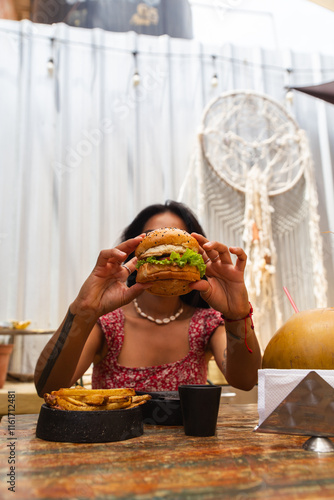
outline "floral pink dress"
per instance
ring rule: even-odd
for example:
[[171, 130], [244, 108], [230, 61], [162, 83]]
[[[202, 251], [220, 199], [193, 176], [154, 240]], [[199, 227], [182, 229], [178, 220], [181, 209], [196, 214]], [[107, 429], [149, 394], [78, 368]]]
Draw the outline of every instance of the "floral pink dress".
[[195, 310], [189, 324], [189, 352], [184, 358], [172, 363], [156, 366], [133, 368], [120, 365], [117, 360], [124, 341], [124, 314], [122, 309], [118, 309], [100, 318], [99, 323], [105, 336], [108, 346], [108, 352], [104, 359], [93, 368], [92, 383], [92, 388], [106, 388], [125, 387], [134, 388], [139, 391], [175, 391], [182, 384], [205, 384], [207, 379], [207, 366], [205, 358], [205, 350], [211, 336], [218, 326], [224, 323], [220, 313], [212, 309], [204, 309], [200, 308]]

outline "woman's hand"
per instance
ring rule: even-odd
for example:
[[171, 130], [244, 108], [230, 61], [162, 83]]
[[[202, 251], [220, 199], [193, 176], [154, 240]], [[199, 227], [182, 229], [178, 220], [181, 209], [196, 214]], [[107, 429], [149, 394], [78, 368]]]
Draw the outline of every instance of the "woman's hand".
[[[199, 290], [203, 299], [213, 308], [223, 313], [226, 318], [233, 319], [240, 319], [246, 316], [249, 312], [249, 306], [248, 295], [244, 280], [244, 272], [246, 265], [247, 257], [243, 249], [236, 247], [228, 247], [221, 243], [214, 241], [209, 241], [203, 236], [192, 232], [192, 236], [196, 238], [200, 245], [200, 250], [207, 267], [206, 272], [207, 281], [203, 280], [194, 283], [191, 288]], [[237, 255], [236, 264], [232, 263], [231, 254]]]
[[125, 284], [128, 277], [135, 269], [137, 259], [134, 258], [127, 262], [126, 266], [122, 265], [125, 260], [135, 249], [142, 240], [143, 234], [137, 237], [124, 242], [112, 249], [102, 250], [99, 255], [94, 269], [81, 288], [77, 297], [70, 307], [73, 314], [78, 312], [91, 311], [97, 318], [130, 302], [142, 292], [148, 286], [143, 284], [135, 284], [130, 288]]

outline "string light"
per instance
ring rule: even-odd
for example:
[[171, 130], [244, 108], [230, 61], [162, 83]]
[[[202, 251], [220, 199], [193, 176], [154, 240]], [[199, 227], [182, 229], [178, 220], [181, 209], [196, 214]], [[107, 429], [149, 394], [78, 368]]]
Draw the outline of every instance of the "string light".
[[[96, 49], [103, 50], [107, 52], [113, 52], [129, 54], [132, 51], [126, 49], [88, 42], [78, 41], [71, 40], [71, 41], [58, 37], [57, 40], [58, 43], [65, 46], [72, 46], [87, 47], [91, 49]], [[269, 70], [281, 72], [286, 71], [285, 67], [255, 62], [247, 63], [252, 67], [260, 68], [264, 70]], [[219, 55], [215, 57], [222, 61], [234, 64], [241, 64], [245, 62], [235, 57]], [[293, 71], [296, 75], [298, 73], [304, 75], [309, 74], [313, 74], [314, 69], [310, 67], [303, 68], [294, 68]], [[177, 56], [181, 58], [198, 59], [202, 59], [203, 55], [197, 55], [193, 53], [182, 53]], [[322, 67], [318, 70], [322, 73], [328, 73], [330, 78], [334, 72], [332, 66], [329, 67]], [[18, 35], [17, 30], [5, 28], [1, 26], [0, 28], [0, 32], [8, 33], [14, 35]], [[163, 54], [159, 52], [141, 50], [141, 54], [157, 56], [162, 56]], [[34, 39], [40, 39], [42, 40], [51, 39], [48, 35], [34, 33]], [[30, 39], [31, 35], [27, 35], [26, 33], [20, 33], [20, 37], [23, 39]]]
[[290, 68], [286, 68], [285, 79], [285, 87], [286, 91], [285, 98], [287, 105], [291, 106], [293, 104], [294, 94], [291, 88], [291, 79], [292, 69]]
[[[304, 75], [313, 73], [313, 68], [295, 68], [293, 69], [280, 66], [276, 66], [271, 64], [266, 64], [254, 62], [250, 62], [248, 66], [259, 68], [263, 70], [267, 70], [283, 72], [290, 76], [292, 72], [295, 74]], [[86, 42], [70, 41], [61, 38], [57, 38], [57, 42], [61, 45], [68, 46], [68, 45], [85, 47], [96, 48], [110, 52], [131, 53], [128, 49], [124, 49]], [[212, 55], [211, 58], [215, 64], [216, 59], [227, 62], [231, 64], [241, 64], [245, 62], [237, 58], [220, 55]], [[49, 75], [52, 76], [56, 68], [54, 57], [50, 57], [47, 62], [47, 70]], [[136, 86], [141, 82], [139, 71], [136, 69], [133, 75], [133, 85]], [[54, 38], [47, 36], [34, 33], [34, 38], [43, 40], [48, 39], [51, 41], [53, 50]], [[181, 58], [198, 58], [203, 56], [195, 55], [192, 53], [183, 53], [177, 55]], [[216, 87], [219, 83], [218, 75], [215, 71], [211, 79], [211, 86]], [[331, 76], [333, 72], [333, 67], [320, 67], [322, 74], [329, 73]], [[288, 90], [285, 97], [287, 102], [292, 102], [295, 95]], [[2, 32], [17, 35], [17, 31], [0, 27], [0, 33]], [[141, 51], [142, 54], [148, 54], [157, 56], [161, 56], [161, 52]], [[28, 34], [20, 33], [21, 38], [28, 38]], [[132, 52], [136, 60], [137, 52]], [[289, 86], [286, 85], [283, 87], [287, 88]]]
[[52, 57], [50, 58], [49, 59], [47, 63], [47, 71], [50, 77], [53, 76], [54, 72], [54, 61]]
[[211, 82], [211, 86], [213, 87], [217, 87], [218, 83], [219, 83], [217, 74], [214, 74], [212, 77]]
[[132, 81], [133, 81], [133, 85], [136, 86], [140, 84], [140, 76], [138, 72], [139, 71], [135, 71], [135, 73], [134, 73]]
[[140, 77], [139, 72], [137, 68], [137, 51], [133, 52], [134, 60], [135, 71], [134, 72], [133, 79], [132, 77], [133, 86], [138, 86], [140, 83]]
[[219, 82], [217, 73], [216, 68], [216, 56], [214, 55], [212, 55], [212, 59], [213, 65], [214, 73], [211, 79], [211, 86], [216, 88]]
[[293, 91], [290, 89], [288, 89], [285, 95], [285, 98], [288, 103], [291, 104], [293, 103], [294, 95]]
[[54, 38], [52, 38], [50, 39], [51, 45], [51, 55], [48, 60], [47, 63], [47, 72], [50, 77], [52, 77], [54, 74], [55, 66], [53, 54], [54, 52]]

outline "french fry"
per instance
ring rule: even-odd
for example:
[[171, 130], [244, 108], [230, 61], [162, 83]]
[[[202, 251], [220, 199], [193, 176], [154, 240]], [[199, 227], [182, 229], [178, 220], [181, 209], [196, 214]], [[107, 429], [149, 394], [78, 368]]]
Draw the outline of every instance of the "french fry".
[[74, 404], [66, 398], [62, 398], [58, 396], [57, 397], [57, 404], [56, 406], [60, 408], [65, 410], [78, 411], [82, 411], [93, 410], [93, 407], [87, 405], [83, 405], [83, 404], [79, 406], [76, 404]]
[[125, 409], [131, 409], [135, 407], [139, 406], [147, 402], [145, 401], [139, 401], [141, 402], [133, 403], [128, 407]]
[[[80, 397], [80, 401], [81, 401], [86, 404], [91, 405], [99, 406], [103, 405], [108, 401], [108, 397], [102, 395], [96, 394], [97, 395], [86, 396]], [[119, 398], [122, 398], [122, 396], [119, 396]]]
[[130, 399], [131, 401], [131, 396], [105, 396], [93, 395], [91, 396], [85, 396], [79, 399], [81, 401], [89, 405], [94, 405], [98, 406], [105, 405], [112, 403], [124, 402], [129, 400]]
[[130, 407], [131, 403], [131, 398], [129, 398], [129, 400], [125, 402], [121, 403], [122, 402], [115, 403], [111, 403], [104, 406], [103, 409], [108, 410], [113, 410], [125, 408]]
[[75, 411], [94, 411], [95, 407], [86, 405], [78, 406], [72, 403], [66, 399], [58, 396], [57, 399], [57, 407], [64, 410]]
[[57, 403], [57, 397], [47, 393], [45, 394], [44, 395], [44, 399], [46, 404], [50, 407], [52, 407], [56, 405]]
[[70, 389], [60, 389], [44, 395], [44, 399], [47, 405], [55, 408], [70, 411], [93, 411], [112, 410], [133, 408], [144, 403], [152, 397], [148, 394], [137, 396], [134, 389], [123, 388], [117, 389], [98, 389], [90, 390], [77, 387]]
[[78, 399], [77, 399], [70, 397], [67, 396], [67, 397], [62, 398], [64, 399], [72, 404], [74, 404], [74, 405], [82, 407], [82, 406], [86, 406], [85, 403], [82, 402]]
[[78, 396], [91, 396], [96, 394], [106, 396], [117, 396], [122, 395], [131, 396], [135, 396], [136, 394], [134, 389], [126, 388], [102, 389], [65, 388], [63, 388], [56, 391], [52, 391], [51, 394], [61, 396], [71, 396], [69, 397]]
[[129, 409], [143, 404], [148, 400], [152, 398], [151, 397], [149, 394], [144, 394], [146, 395], [132, 396], [132, 404], [128, 407]]
[[132, 402], [134, 403], [142, 401], [144, 401], [144, 402], [152, 398], [151, 395], [147, 394], [143, 394], [145, 395], [140, 395], [132, 396]]
[[70, 401], [66, 398], [62, 398], [58, 396], [57, 401], [56, 407], [64, 410], [73, 411], [93, 411], [114, 410], [119, 409], [126, 408], [131, 405], [131, 400], [130, 398], [126, 401], [108, 404], [107, 405], [99, 406], [89, 405], [83, 404], [79, 406]]
[[[89, 405], [101, 406], [106, 404], [109, 400], [110, 399], [106, 396], [96, 394], [96, 395], [87, 396], [79, 397], [77, 398], [81, 401]], [[118, 399], [122, 400], [124, 398], [121, 396], [117, 396], [117, 400]]]

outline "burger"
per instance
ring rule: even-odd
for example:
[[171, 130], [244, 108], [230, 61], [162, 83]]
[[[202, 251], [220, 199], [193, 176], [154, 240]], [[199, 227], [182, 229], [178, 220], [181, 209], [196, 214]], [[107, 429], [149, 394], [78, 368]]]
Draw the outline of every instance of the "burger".
[[137, 273], [136, 282], [141, 283], [151, 282], [154, 284], [147, 291], [155, 295], [165, 296], [178, 295], [183, 295], [190, 292], [189, 283], [199, 280], [204, 276], [206, 268], [202, 256], [199, 252], [199, 245], [196, 239], [187, 232], [177, 228], [164, 227], [150, 231], [138, 246], [135, 251], [135, 255], [138, 260], [136, 265], [137, 269]]

